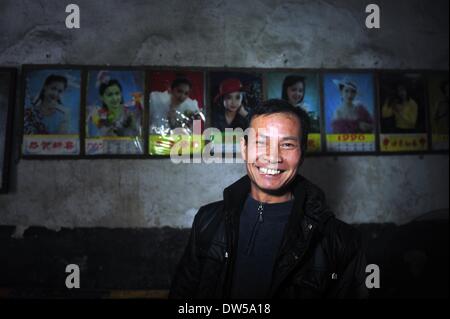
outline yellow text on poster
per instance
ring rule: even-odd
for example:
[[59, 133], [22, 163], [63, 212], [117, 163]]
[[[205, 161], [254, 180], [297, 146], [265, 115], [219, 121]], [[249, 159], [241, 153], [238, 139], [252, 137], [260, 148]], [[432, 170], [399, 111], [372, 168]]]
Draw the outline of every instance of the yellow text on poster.
[[427, 134], [382, 134], [380, 137], [380, 147], [381, 151], [386, 152], [416, 151], [423, 151], [427, 150], [428, 145], [427, 138]]
[[356, 143], [373, 143], [375, 140], [375, 135], [373, 134], [327, 134], [327, 142], [332, 143], [343, 143], [347, 142]]

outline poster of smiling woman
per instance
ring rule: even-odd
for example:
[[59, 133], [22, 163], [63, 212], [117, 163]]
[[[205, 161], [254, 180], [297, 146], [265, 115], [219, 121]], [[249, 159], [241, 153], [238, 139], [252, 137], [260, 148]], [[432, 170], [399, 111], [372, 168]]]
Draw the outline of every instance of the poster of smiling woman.
[[293, 73], [273, 72], [267, 74], [267, 95], [268, 99], [283, 99], [289, 102], [291, 105], [302, 108], [309, 114], [310, 128], [308, 136], [308, 143], [307, 152], [314, 152], [321, 151], [321, 136], [320, 113], [319, 74], [307, 73]]
[[338, 152], [374, 152], [376, 147], [375, 140], [375, 109], [374, 78], [372, 73], [326, 73], [323, 77], [323, 87], [325, 114], [327, 151]]
[[79, 132], [81, 71], [72, 69], [29, 69], [24, 67], [25, 76], [24, 91], [23, 144], [22, 149], [23, 155], [76, 155], [80, 153]]
[[143, 132], [142, 131], [143, 105], [144, 72], [138, 71], [108, 70], [90, 70], [88, 74], [87, 95], [86, 102], [87, 106], [86, 115], [86, 134], [85, 149], [86, 155], [117, 154], [143, 154], [144, 150]]

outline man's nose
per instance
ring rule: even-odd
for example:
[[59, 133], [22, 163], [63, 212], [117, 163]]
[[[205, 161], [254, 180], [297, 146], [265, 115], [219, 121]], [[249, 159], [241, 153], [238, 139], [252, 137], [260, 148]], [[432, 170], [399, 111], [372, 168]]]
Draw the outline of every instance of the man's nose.
[[267, 161], [272, 164], [282, 162], [282, 158], [280, 152], [279, 153], [278, 143], [268, 143], [266, 150], [266, 156], [265, 156]]

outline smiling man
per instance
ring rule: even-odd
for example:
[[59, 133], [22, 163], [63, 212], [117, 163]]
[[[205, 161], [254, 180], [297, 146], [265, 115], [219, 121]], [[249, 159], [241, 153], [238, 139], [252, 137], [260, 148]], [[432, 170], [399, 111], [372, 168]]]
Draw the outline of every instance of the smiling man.
[[268, 100], [252, 113], [249, 135], [241, 140], [241, 148], [248, 174], [224, 190], [223, 200], [202, 207], [196, 215], [187, 247], [174, 276], [169, 297], [174, 298], [362, 298], [368, 296], [365, 284], [365, 260], [357, 231], [348, 225], [336, 219], [327, 206], [323, 192], [316, 186], [298, 174], [306, 149], [308, 133], [308, 116], [301, 108], [295, 107], [282, 100]]

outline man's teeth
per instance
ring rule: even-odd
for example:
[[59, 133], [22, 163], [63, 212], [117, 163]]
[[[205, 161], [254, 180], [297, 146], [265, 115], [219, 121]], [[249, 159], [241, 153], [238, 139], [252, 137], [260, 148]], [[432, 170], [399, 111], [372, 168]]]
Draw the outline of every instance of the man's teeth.
[[260, 167], [259, 170], [262, 174], [266, 174], [273, 175], [280, 174], [281, 172], [280, 170], [270, 169], [262, 167]]

